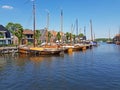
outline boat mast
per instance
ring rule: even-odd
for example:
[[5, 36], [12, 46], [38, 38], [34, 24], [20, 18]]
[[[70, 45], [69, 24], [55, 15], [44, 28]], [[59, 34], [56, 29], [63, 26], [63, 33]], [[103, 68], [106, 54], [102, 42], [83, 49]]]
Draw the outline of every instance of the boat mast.
[[35, 1], [33, 0], [33, 25], [34, 37], [34, 42], [33, 40], [34, 44], [33, 42], [35, 48], [36, 45], [35, 44], [35, 24], [36, 26], [35, 19], [36, 19], [35, 16]]
[[63, 34], [62, 36], [63, 32], [63, 10], [61, 8], [61, 17], [60, 15], [61, 19], [61, 42], [63, 42]]
[[48, 36], [49, 24], [49, 11], [47, 11], [47, 18], [46, 31], [46, 43], [48, 43]]
[[76, 34], [78, 37], [78, 19], [76, 19]]
[[71, 26], [71, 30], [70, 39], [72, 45], [72, 39], [73, 27], [73, 23]]
[[110, 28], [109, 30], [109, 41], [110, 39]]
[[91, 31], [91, 41], [93, 41], [93, 36], [92, 25], [92, 20], [90, 20], [90, 25], [91, 29], [90, 27]]
[[78, 43], [78, 19], [76, 19], [76, 35], [77, 39], [76, 43]]

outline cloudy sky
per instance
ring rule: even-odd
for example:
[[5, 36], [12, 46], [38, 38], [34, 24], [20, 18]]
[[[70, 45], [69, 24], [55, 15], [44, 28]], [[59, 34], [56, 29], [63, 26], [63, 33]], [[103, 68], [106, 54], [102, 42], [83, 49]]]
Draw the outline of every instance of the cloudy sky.
[[[93, 32], [95, 33], [96, 37], [96, 38], [101, 37], [108, 37], [109, 29], [112, 37], [117, 33], [118, 33], [120, 25], [120, 0], [35, 0], [36, 10], [36, 29], [41, 29], [46, 27], [46, 23], [47, 11], [49, 11], [50, 15], [50, 21], [49, 28], [52, 30], [60, 31], [60, 13], [61, 9], [63, 9], [64, 23], [64, 32], [71, 32], [71, 24], [74, 24], [76, 19], [77, 18], [78, 18], [79, 24], [79, 31], [83, 32], [84, 30], [84, 26], [86, 26], [86, 32], [89, 39], [90, 35], [90, 19], [92, 19], [93, 27]], [[33, 20], [32, 7], [32, 0], [0, 0], [0, 24], [4, 25], [5, 26], [8, 22], [19, 23], [24, 27], [22, 28], [32, 29], [33, 25], [32, 24]], [[75, 33], [76, 35], [76, 33], [75, 29], [73, 33]]]

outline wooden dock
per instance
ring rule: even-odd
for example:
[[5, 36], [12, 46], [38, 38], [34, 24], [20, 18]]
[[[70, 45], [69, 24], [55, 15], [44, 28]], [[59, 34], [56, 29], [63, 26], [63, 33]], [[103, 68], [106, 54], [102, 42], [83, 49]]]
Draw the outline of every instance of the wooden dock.
[[0, 47], [0, 54], [4, 54], [17, 53], [18, 51], [18, 47]]

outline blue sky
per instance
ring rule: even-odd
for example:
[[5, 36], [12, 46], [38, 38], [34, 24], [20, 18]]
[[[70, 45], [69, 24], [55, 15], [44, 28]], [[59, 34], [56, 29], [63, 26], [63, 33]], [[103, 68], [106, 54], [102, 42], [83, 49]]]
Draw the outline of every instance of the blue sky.
[[[60, 10], [63, 9], [64, 24], [64, 28], [63, 31], [66, 32], [71, 32], [71, 24], [75, 23], [76, 18], [78, 18], [79, 22], [79, 29], [81, 28], [82, 33], [84, 29], [84, 26], [86, 26], [86, 29], [87, 37], [90, 38], [90, 24], [89, 22], [91, 18], [92, 20], [93, 27], [93, 31], [95, 34], [96, 38], [103, 37], [108, 37], [109, 29], [112, 37], [117, 33], [118, 33], [120, 25], [120, 0], [35, 0], [36, 6], [36, 29], [41, 29], [46, 27], [46, 20], [47, 14], [46, 10], [48, 10], [50, 14], [50, 23], [49, 28], [52, 30], [60, 31]], [[19, 23], [23, 26], [24, 29], [32, 29], [33, 25], [32, 24], [32, 16], [33, 18], [32, 11], [32, 4], [31, 0], [0, 0], [0, 24], [5, 25], [3, 26], [7, 25], [8, 22]], [[76, 34], [76, 31], [73, 32]]]

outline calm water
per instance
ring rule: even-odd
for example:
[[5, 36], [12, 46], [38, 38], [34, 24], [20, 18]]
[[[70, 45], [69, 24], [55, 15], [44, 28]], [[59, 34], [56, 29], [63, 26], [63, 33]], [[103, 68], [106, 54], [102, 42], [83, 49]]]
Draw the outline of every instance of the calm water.
[[85, 52], [75, 52], [72, 54], [65, 54], [64, 57], [55, 56], [53, 57], [30, 57], [22, 56], [15, 58], [8, 56], [4, 57], [6, 58], [0, 57], [0, 90], [120, 90], [120, 46], [107, 44], [101, 44], [101, 45]]

